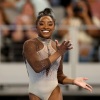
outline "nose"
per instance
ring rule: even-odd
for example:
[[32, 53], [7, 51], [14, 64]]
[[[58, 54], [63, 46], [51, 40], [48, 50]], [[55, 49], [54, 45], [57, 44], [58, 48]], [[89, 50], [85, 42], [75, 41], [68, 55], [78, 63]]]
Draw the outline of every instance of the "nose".
[[48, 25], [46, 23], [44, 26], [44, 29], [48, 29]]

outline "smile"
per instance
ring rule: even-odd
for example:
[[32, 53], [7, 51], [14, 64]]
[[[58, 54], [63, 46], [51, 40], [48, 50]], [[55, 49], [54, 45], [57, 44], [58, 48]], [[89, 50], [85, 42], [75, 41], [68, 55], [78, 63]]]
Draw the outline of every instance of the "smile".
[[51, 31], [46, 30], [42, 30], [42, 32], [47, 33]]

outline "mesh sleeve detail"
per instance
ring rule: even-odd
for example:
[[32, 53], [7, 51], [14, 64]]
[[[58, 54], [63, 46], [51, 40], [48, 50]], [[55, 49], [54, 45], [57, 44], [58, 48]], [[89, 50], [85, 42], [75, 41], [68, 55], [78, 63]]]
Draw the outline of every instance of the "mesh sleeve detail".
[[28, 62], [30, 66], [31, 66], [34, 71], [38, 73], [44, 70], [45, 69], [49, 68], [51, 64], [49, 58], [48, 58], [41, 60], [39, 59], [39, 55], [37, 53], [37, 46], [40, 45], [35, 42], [38, 42], [34, 39], [35, 40], [29, 40], [25, 41], [24, 45], [23, 46], [23, 53], [25, 58]]

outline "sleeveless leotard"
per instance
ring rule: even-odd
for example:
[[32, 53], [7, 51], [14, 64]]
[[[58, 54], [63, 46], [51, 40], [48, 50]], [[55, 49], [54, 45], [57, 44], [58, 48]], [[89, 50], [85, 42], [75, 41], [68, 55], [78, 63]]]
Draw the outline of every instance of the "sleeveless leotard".
[[[41, 73], [36, 73], [32, 68], [26, 59], [26, 65], [29, 77], [29, 93], [31, 93], [39, 97], [40, 99], [44, 100], [48, 100], [48, 99], [50, 96], [52, 92], [56, 87], [58, 85], [57, 74], [58, 69], [61, 58], [60, 56], [53, 64], [51, 64], [48, 74], [47, 76], [46, 73], [46, 69], [40, 72]], [[50, 41], [47, 45], [47, 43], [43, 41], [42, 42], [44, 46], [42, 49], [37, 52], [38, 56], [39, 56], [40, 60], [42, 60], [48, 57], [48, 48], [51, 55], [55, 52], [56, 52], [53, 48], [51, 44], [52, 39], [51, 41], [50, 39]]]

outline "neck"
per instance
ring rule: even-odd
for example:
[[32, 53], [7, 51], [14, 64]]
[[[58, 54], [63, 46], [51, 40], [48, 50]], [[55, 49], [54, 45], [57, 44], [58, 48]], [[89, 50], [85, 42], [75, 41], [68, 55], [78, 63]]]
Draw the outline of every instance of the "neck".
[[49, 43], [51, 39], [51, 38], [48, 39], [40, 37], [39, 35], [38, 38], [41, 42], [45, 43]]

